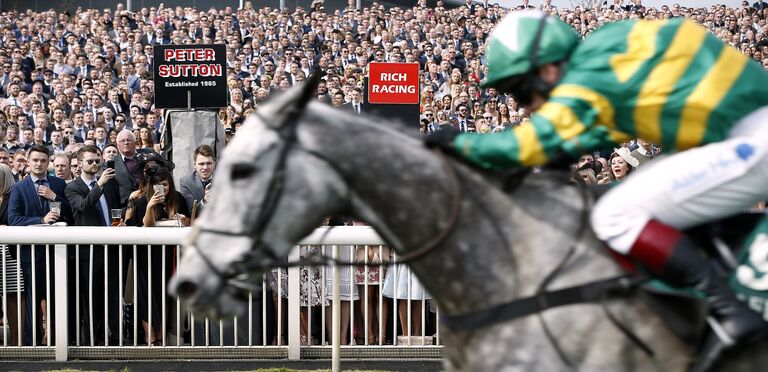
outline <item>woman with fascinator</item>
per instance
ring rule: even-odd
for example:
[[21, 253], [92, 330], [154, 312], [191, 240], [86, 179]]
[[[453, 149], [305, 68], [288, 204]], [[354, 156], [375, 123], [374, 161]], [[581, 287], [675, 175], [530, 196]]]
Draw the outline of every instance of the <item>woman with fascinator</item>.
[[638, 159], [631, 155], [629, 149], [625, 147], [622, 147], [614, 150], [609, 159], [610, 180], [606, 179], [604, 183], [614, 183], [623, 181], [628, 175], [632, 173], [639, 164]]

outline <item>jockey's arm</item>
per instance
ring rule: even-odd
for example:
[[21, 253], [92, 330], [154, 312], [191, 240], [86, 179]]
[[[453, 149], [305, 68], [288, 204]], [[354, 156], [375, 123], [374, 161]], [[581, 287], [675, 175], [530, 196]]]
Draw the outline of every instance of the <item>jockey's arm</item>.
[[584, 99], [568, 96], [558, 96], [556, 89], [549, 101], [542, 106], [532, 117], [530, 122], [496, 135], [487, 135], [468, 133], [457, 136], [454, 142], [456, 152], [473, 163], [485, 168], [505, 168], [513, 166], [531, 166], [544, 165], [552, 161], [561, 161], [565, 155], [575, 159], [583, 153], [610, 146], [618, 142], [628, 139], [628, 136], [610, 129], [600, 123], [606, 114], [606, 108]]

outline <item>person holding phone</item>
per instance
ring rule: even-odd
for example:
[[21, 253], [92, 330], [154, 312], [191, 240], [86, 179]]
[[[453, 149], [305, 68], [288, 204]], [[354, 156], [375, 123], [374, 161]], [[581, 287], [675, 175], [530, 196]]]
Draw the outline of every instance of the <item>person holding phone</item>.
[[[162, 318], [162, 294], [160, 290], [164, 284], [162, 273], [164, 254], [166, 265], [166, 284], [172, 271], [170, 265], [174, 256], [173, 249], [162, 250], [157, 247], [151, 248], [151, 266], [148, 257], [149, 246], [137, 246], [137, 256], [133, 257], [137, 271], [136, 302], [135, 307], [144, 328], [147, 344], [161, 345], [162, 341], [161, 324]], [[181, 225], [187, 226], [189, 222], [189, 212], [186, 202], [181, 194], [176, 189], [173, 179], [169, 170], [162, 166], [154, 166], [146, 169], [145, 174], [147, 186], [143, 194], [133, 203], [128, 207], [134, 210], [125, 223], [129, 226], [138, 226], [151, 227], [158, 226], [159, 221], [177, 219]], [[151, 292], [151, 296], [147, 291], [151, 271], [151, 287], [158, 289]], [[152, 311], [152, 324], [148, 324], [150, 303]]]
[[[67, 185], [65, 193], [73, 212], [75, 226], [112, 226], [110, 210], [120, 208], [119, 187], [115, 178], [114, 165], [101, 171], [102, 155], [101, 150], [94, 145], [85, 145], [76, 153], [81, 165], [81, 175]], [[80, 306], [86, 317], [93, 316], [95, 345], [105, 345], [104, 328], [117, 329], [119, 322], [118, 316], [120, 301], [118, 281], [110, 279], [106, 288], [103, 280], [97, 280], [93, 278], [104, 278], [104, 273], [119, 273], [119, 259], [117, 247], [111, 247], [107, 252], [101, 247], [80, 246], [79, 277], [81, 288], [92, 288], [93, 294], [92, 299], [87, 296], [80, 296]], [[119, 332], [113, 332], [108, 341], [112, 346], [118, 343]], [[105, 305], [108, 309], [108, 314], [105, 319]], [[105, 297], [105, 288], [109, 294]]]

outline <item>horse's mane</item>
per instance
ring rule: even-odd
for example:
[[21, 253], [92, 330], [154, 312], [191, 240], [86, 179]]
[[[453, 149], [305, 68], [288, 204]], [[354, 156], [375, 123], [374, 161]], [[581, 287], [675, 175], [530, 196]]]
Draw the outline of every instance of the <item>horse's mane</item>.
[[[478, 174], [492, 185], [502, 190], [509, 195], [523, 182], [530, 181], [546, 184], [550, 187], [564, 186], [569, 183], [570, 173], [554, 169], [545, 169], [540, 172], [533, 172], [531, 168], [517, 167], [501, 170], [492, 170], [481, 168], [457, 157], [449, 156], [453, 164], [459, 165], [460, 173], [469, 172]], [[423, 138], [416, 129], [410, 127], [397, 118], [384, 118], [372, 115], [359, 115], [336, 109], [326, 103], [314, 102], [307, 108], [318, 116], [329, 122], [335, 122], [350, 128], [369, 126], [396, 136], [406, 136], [421, 143]]]
[[317, 110], [321, 112], [324, 117], [326, 110], [334, 114], [333, 121], [338, 120], [350, 125], [360, 125], [361, 122], [367, 124], [380, 128], [390, 129], [394, 133], [405, 134], [412, 138], [422, 140], [418, 133], [418, 127], [412, 127], [402, 121], [398, 118], [385, 118], [374, 115], [360, 115], [334, 108], [326, 103], [318, 102], [314, 102], [308, 106], [308, 110]]

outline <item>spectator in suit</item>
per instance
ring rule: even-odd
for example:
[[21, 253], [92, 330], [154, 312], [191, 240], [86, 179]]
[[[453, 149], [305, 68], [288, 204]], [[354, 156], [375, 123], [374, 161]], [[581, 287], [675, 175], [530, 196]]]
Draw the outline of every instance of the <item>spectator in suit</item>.
[[355, 87], [349, 91], [350, 98], [350, 102], [344, 104], [344, 108], [346, 111], [350, 111], [357, 114], [363, 114], [362, 103], [362, 92], [359, 88]]
[[430, 108], [424, 110], [423, 115], [424, 120], [426, 120], [426, 133], [430, 133], [434, 132], [438, 130], [438, 123], [434, 114], [434, 111]]
[[468, 115], [468, 105], [462, 103], [457, 106], [457, 113], [454, 118], [451, 119], [451, 123], [455, 129], [461, 132], [474, 131], [475, 127], [474, 123]]
[[114, 113], [113, 117], [122, 112], [128, 111], [128, 106], [124, 99], [122, 95], [119, 94], [118, 90], [113, 89], [109, 91], [108, 96], [108, 101], [105, 106], [110, 109]]
[[115, 157], [115, 168], [116, 174], [115, 178], [119, 186], [121, 205], [126, 206], [131, 193], [138, 188], [139, 178], [137, 169], [139, 160], [136, 157], [136, 136], [129, 130], [125, 129], [118, 133], [117, 142], [119, 152], [119, 156]]
[[16, 125], [12, 124], [7, 127], [5, 142], [2, 145], [9, 151], [15, 151], [19, 149], [24, 149], [24, 144], [19, 141], [19, 129]]
[[642, 139], [638, 138], [637, 141], [638, 146], [635, 150], [631, 151], [631, 155], [638, 160], [638, 167], [649, 161], [655, 157], [652, 147], [652, 143]]
[[[65, 193], [73, 211], [75, 226], [111, 226], [110, 209], [120, 209], [119, 187], [115, 179], [115, 170], [107, 167], [98, 178], [97, 175], [101, 169], [102, 157], [101, 151], [96, 146], [85, 146], [78, 151], [77, 157], [81, 165], [81, 175], [66, 186]], [[108, 260], [105, 265], [104, 248], [99, 246], [94, 248], [93, 252], [89, 252], [90, 247], [80, 247], [80, 285], [84, 288], [93, 288], [93, 303], [91, 304], [87, 296], [81, 296], [81, 305], [85, 312], [84, 316], [88, 317], [92, 312], [94, 321], [94, 344], [103, 346], [105, 321], [104, 317], [105, 297], [104, 269], [111, 273], [119, 273], [119, 261], [116, 249], [109, 249]], [[111, 275], [108, 284], [107, 303], [108, 315], [108, 327], [112, 332], [113, 338], [109, 344], [117, 344], [118, 317], [120, 298], [118, 279], [115, 275]], [[101, 278], [89, 284], [90, 272], [96, 278]]]
[[[212, 176], [216, 166], [216, 160], [212, 148], [208, 145], [200, 145], [194, 152], [194, 172], [180, 179], [180, 191], [186, 201], [187, 205], [192, 211], [198, 215], [201, 213], [204, 206], [208, 201], [211, 190], [211, 186]], [[193, 208], [197, 202], [197, 209]]]
[[48, 147], [51, 153], [54, 154], [64, 152], [65, 146], [63, 134], [60, 129], [54, 129], [50, 134], [50, 143]]
[[16, 182], [20, 181], [26, 176], [27, 172], [27, 162], [26, 151], [19, 150], [12, 154], [12, 171]]
[[88, 75], [91, 70], [94, 69], [94, 66], [88, 63], [88, 57], [84, 54], [80, 54], [77, 59], [77, 66], [73, 69], [73, 74], [77, 76], [78, 79], [85, 79]]
[[94, 131], [95, 131], [95, 144], [102, 152], [109, 142], [107, 131], [106, 127], [101, 126], [97, 126]]
[[[30, 175], [14, 185], [11, 190], [8, 212], [9, 225], [22, 226], [53, 223], [58, 221], [71, 222], [71, 211], [64, 192], [66, 183], [57, 177], [47, 175], [50, 153], [46, 147], [33, 145], [27, 152], [30, 170]], [[23, 279], [25, 283], [33, 283], [32, 270], [33, 262], [37, 272], [34, 278], [36, 287], [34, 293], [27, 292], [28, 298], [25, 311], [26, 315], [24, 334], [24, 345], [32, 345], [34, 334], [36, 343], [41, 343], [43, 334], [51, 334], [54, 329], [54, 319], [49, 316], [47, 324], [49, 333], [33, 332], [32, 325], [33, 307], [36, 314], [37, 325], [45, 314], [46, 282], [45, 249], [37, 249], [33, 258], [30, 246], [22, 246], [21, 251], [21, 258]], [[51, 210], [50, 205], [54, 201], [61, 203], [60, 213]], [[52, 298], [51, 309], [55, 307]]]
[[71, 159], [68, 153], [64, 152], [60, 152], [52, 156], [53, 161], [54, 173], [56, 177], [60, 178], [67, 183], [71, 183], [74, 178], [71, 168]]

